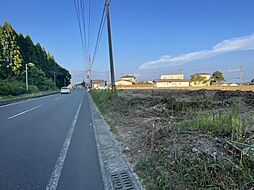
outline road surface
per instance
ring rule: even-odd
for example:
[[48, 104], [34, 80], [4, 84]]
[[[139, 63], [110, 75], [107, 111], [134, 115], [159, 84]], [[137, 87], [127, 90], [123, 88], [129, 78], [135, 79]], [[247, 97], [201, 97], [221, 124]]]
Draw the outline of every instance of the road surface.
[[3, 106], [0, 106], [0, 189], [9, 190], [17, 189], [32, 190], [37, 189], [60, 190], [103, 190], [103, 182], [97, 153], [96, 144], [90, 111], [87, 92], [84, 90], [76, 90], [68, 95], [64, 95], [58, 94], [29, 100], [15, 103]]

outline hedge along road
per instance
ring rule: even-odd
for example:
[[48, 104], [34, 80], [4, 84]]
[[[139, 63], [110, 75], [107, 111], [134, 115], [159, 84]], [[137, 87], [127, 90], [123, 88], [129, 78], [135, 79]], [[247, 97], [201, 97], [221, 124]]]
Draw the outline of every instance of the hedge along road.
[[45, 97], [8, 105], [0, 106], [0, 189], [10, 190], [11, 189], [51, 189], [49, 190], [59, 189], [64, 190], [77, 189], [102, 190], [104, 187], [98, 158], [94, 133], [89, 105], [87, 92], [84, 90], [75, 90], [69, 95], [62, 95], [58, 94]]

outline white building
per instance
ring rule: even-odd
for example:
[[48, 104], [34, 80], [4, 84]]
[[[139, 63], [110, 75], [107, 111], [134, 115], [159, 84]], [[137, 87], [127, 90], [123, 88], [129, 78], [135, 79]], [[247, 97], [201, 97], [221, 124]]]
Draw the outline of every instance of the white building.
[[116, 81], [115, 84], [115, 85], [120, 86], [124, 86], [135, 85], [136, 83], [136, 77], [131, 75], [125, 75], [127, 76], [122, 76], [121, 79]]
[[180, 74], [164, 74], [160, 75], [160, 79], [164, 79], [162, 80], [167, 79], [184, 79], [184, 74], [182, 73], [178, 73]]
[[92, 80], [91, 83], [92, 88], [95, 89], [105, 89], [107, 86], [107, 81], [103, 80]]
[[154, 80], [154, 86], [158, 88], [163, 88], [178, 87], [189, 87], [190, 85], [190, 80], [178, 79], [162, 79], [158, 80]]

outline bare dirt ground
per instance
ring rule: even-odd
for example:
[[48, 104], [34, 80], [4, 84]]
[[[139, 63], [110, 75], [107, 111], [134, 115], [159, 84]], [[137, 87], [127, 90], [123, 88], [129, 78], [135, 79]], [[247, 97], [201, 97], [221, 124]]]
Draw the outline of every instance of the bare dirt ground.
[[135, 167], [137, 172], [143, 181], [144, 185], [147, 189], [254, 189], [254, 92], [248, 91], [187, 90], [125, 90], [119, 91], [117, 96], [113, 96], [107, 91], [92, 91], [91, 93], [94, 99], [110, 126], [121, 146], [125, 155]]

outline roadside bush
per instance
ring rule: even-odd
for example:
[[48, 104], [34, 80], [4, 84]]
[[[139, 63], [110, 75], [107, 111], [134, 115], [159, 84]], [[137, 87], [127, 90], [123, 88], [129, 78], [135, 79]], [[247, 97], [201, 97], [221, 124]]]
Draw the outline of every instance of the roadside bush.
[[11, 80], [0, 80], [0, 95], [10, 95], [17, 96], [15, 95], [25, 94], [26, 92], [25, 83], [19, 81]]
[[[15, 96], [27, 93], [25, 83], [17, 80], [12, 79], [14, 80], [0, 80], [0, 95], [5, 96], [6, 96], [10, 95]], [[56, 88], [54, 84], [51, 80], [47, 79], [38, 82], [39, 85], [29, 85], [29, 93], [32, 93], [40, 91], [56, 90]]]
[[39, 91], [38, 87], [34, 85], [29, 85], [29, 93], [34, 93]]
[[45, 79], [41, 81], [38, 81], [37, 85], [36, 85], [40, 91], [46, 91], [55, 89], [55, 87], [54, 82], [53, 82], [49, 79]]

